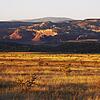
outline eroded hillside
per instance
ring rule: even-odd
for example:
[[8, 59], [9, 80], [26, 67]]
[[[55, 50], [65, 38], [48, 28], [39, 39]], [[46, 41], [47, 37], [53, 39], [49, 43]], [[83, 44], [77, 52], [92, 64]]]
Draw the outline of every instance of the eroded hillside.
[[9, 42], [14, 41], [20, 43], [28, 44], [41, 43], [58, 43], [58, 44], [62, 42], [73, 41], [91, 41], [99, 42], [100, 38], [100, 19], [87, 19], [85, 20], [73, 20], [66, 22], [60, 22], [56, 23], [48, 21], [49, 22], [40, 22], [34, 23], [22, 22], [24, 23], [19, 22], [5, 23], [5, 22], [0, 23], [0, 40], [3, 41], [7, 41]]

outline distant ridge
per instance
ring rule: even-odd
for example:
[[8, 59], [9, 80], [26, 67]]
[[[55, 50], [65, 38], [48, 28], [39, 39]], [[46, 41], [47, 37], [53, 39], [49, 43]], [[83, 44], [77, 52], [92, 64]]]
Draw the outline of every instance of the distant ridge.
[[25, 21], [27, 20], [5, 22], [0, 22], [0, 51], [18, 51], [22, 52], [26, 51], [35, 52], [50, 52], [73, 53], [100, 53], [100, 20], [98, 19], [91, 19], [77, 20], [73, 20], [66, 18], [61, 18], [63, 17], [58, 18], [52, 17], [45, 17], [47, 18], [34, 19], [33, 21], [35, 22], [31, 22], [32, 21], [31, 19], [30, 22], [28, 22]]
[[27, 20], [29, 19], [25, 20], [22, 21], [26, 22], [48, 22], [49, 21], [57, 23], [58, 22], [68, 22], [72, 20], [72, 19], [64, 17], [43, 17], [45, 18], [32, 19]]

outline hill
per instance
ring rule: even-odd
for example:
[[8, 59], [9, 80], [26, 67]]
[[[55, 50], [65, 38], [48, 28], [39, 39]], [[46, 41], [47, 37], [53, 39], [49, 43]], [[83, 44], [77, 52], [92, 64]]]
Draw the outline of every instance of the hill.
[[32, 19], [22, 20], [25, 22], [45, 22], [49, 21], [57, 23], [58, 22], [67, 22], [72, 20], [73, 19], [62, 17], [43, 17], [45, 18]]
[[[83, 44], [84, 43], [86, 45], [77, 47], [78, 48], [78, 52], [86, 52], [90, 53], [91, 51], [92, 50], [94, 53], [94, 50], [95, 50], [95, 53], [99, 51], [99, 45], [98, 45], [100, 42], [100, 19], [87, 19], [83, 20], [69, 20], [68, 22], [64, 21], [58, 22], [53, 22], [49, 21], [43, 22], [16, 22], [18, 21], [12, 22], [0, 22], [0, 42], [1, 40], [3, 44], [5, 41], [7, 46], [9, 42], [10, 43], [17, 43], [20, 47], [20, 44], [25, 46], [26, 47], [27, 47], [26, 45], [30, 45], [28, 46], [29, 49], [31, 47], [30, 51], [49, 51], [50, 48], [52, 52], [55, 51], [70, 52], [72, 48], [73, 49], [75, 49], [71, 51], [74, 52], [75, 52], [76, 46], [74, 47], [73, 45]], [[90, 42], [92, 47], [95, 43], [95, 46], [97, 43], [97, 46], [96, 51], [95, 49], [92, 49], [91, 50], [90, 46], [86, 44]], [[62, 47], [63, 43], [64, 44], [65, 50], [59, 49], [58, 51], [57, 49]], [[83, 47], [89, 47], [85, 50], [81, 49]], [[68, 45], [69, 43], [72, 47], [71, 49]], [[5, 46], [1, 46], [1, 51], [2, 49]], [[12, 44], [10, 47], [13, 48]], [[45, 47], [43, 50], [41, 49], [44, 47]], [[17, 51], [17, 47], [16, 50], [13, 51]], [[23, 49], [22, 47], [21, 52]], [[34, 46], [34, 50], [33, 48]], [[20, 52], [20, 49], [19, 50]]]

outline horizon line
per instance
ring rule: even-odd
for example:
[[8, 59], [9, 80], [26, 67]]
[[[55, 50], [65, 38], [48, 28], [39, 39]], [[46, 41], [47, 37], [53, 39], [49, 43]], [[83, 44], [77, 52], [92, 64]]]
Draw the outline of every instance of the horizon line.
[[1, 19], [0, 21], [22, 21], [35, 19], [33, 20], [37, 19], [48, 18], [66, 18], [74, 20], [80, 20], [93, 19], [100, 19], [100, 17], [92, 17], [80, 18], [73, 18], [75, 19], [68, 17], [67, 17], [63, 16], [65, 17], [61, 16], [62, 17], [58, 16], [57, 17], [55, 16], [56, 17], [53, 16], [51, 17], [41, 17], [29, 18], [19, 18], [13, 19], [3, 20]]

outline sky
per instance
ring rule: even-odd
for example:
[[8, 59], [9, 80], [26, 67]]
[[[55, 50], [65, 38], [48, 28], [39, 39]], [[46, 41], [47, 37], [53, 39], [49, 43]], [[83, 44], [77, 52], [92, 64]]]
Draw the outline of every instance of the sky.
[[74, 19], [78, 19], [95, 18], [99, 18], [100, 16], [100, 0], [0, 0], [0, 20], [15, 20], [30, 19], [46, 17], [65, 17]]

